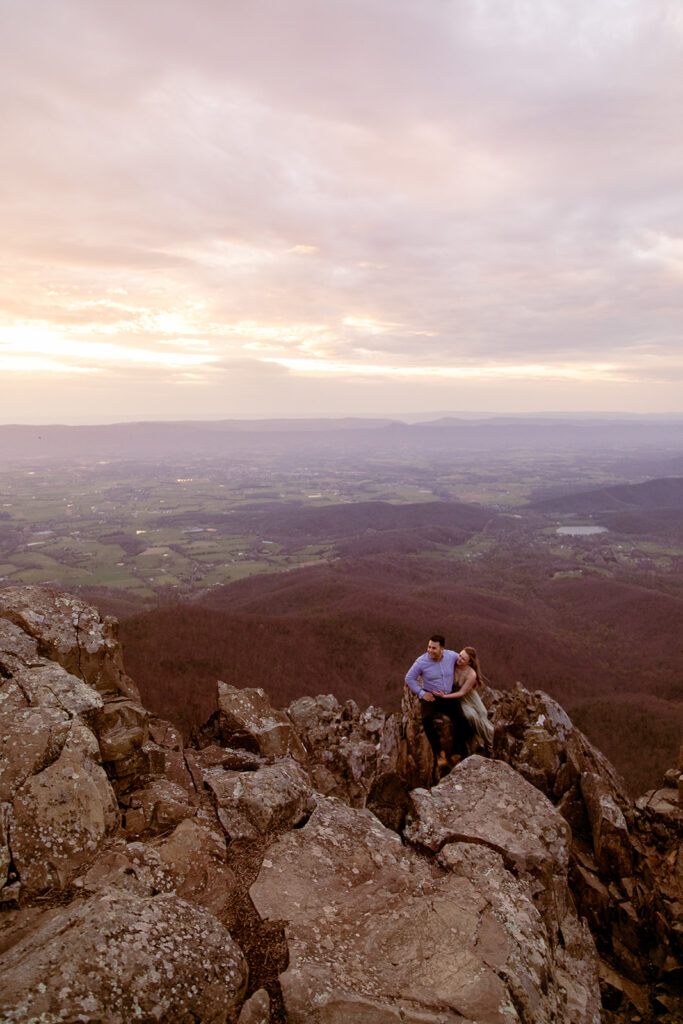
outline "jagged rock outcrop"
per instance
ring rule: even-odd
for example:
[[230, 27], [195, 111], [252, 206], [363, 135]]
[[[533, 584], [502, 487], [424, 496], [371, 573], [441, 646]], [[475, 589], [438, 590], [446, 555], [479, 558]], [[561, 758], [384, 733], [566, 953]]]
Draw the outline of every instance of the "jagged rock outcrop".
[[[412, 795], [413, 807], [404, 834], [409, 841], [434, 852], [443, 866], [461, 862], [472, 845], [481, 845], [495, 852], [534, 906], [540, 921], [535, 930], [537, 941], [542, 936], [547, 949], [547, 955], [559, 980], [557, 987], [566, 994], [566, 1004], [552, 1009], [557, 1019], [580, 1020], [593, 1018], [597, 1007], [592, 1003], [597, 981], [593, 942], [585, 922], [579, 921], [569, 887], [568, 872], [571, 843], [571, 830], [560, 814], [542, 794], [532, 791], [520, 776], [501, 761], [493, 761], [474, 755], [463, 762], [431, 792], [417, 789]], [[522, 1019], [538, 1017], [540, 1009], [532, 1004], [522, 1014], [519, 995], [515, 1003]], [[492, 874], [487, 876], [491, 893]]]
[[198, 731], [197, 738], [199, 746], [207, 745], [213, 741], [225, 746], [243, 748], [265, 757], [290, 756], [299, 760], [305, 759], [305, 753], [300, 740], [284, 712], [274, 709], [262, 688], [238, 688], [219, 680], [217, 684], [217, 694], [218, 710], [203, 729]]
[[[0, 799], [3, 805], [0, 867], [3, 880], [10, 883], [9, 894], [0, 889], [0, 898], [15, 898], [20, 889], [35, 891], [64, 886], [118, 825], [119, 815], [116, 797], [101, 763], [99, 743], [91, 727], [104, 703], [102, 695], [81, 679], [71, 675], [60, 665], [39, 654], [38, 630], [28, 609], [13, 589], [11, 608], [21, 607], [21, 615], [13, 611], [13, 618], [31, 623], [31, 634], [3, 615], [0, 621]], [[49, 632], [46, 598], [40, 603], [40, 627]]]
[[[577, 920], [566, 885], [567, 828], [563, 836], [560, 816], [546, 800], [542, 827], [559, 838], [541, 851], [532, 841], [526, 845], [538, 873], [554, 881], [553, 893], [565, 911], [562, 922], [546, 926], [534, 904], [532, 886], [491, 848], [465, 841], [455, 844], [472, 854], [468, 870], [454, 849], [439, 862], [412, 852], [371, 813], [348, 807], [334, 798], [321, 798], [305, 828], [285, 834], [271, 847], [250, 893], [257, 909], [264, 918], [285, 919], [290, 961], [280, 980], [288, 1018], [305, 1024], [355, 1020], [408, 1022], [485, 1021], [491, 1024], [561, 1022], [576, 1024], [599, 1021], [597, 970], [590, 933]], [[470, 799], [482, 798], [491, 782], [472, 776]], [[435, 833], [425, 819], [412, 835], [418, 844]], [[434, 801], [441, 786], [460, 787], [457, 774], [432, 792]], [[516, 857], [524, 856], [517, 843]]]
[[57, 594], [39, 586], [8, 587], [2, 591], [1, 617], [14, 623], [29, 637], [35, 639], [40, 655], [59, 664], [71, 675], [82, 680], [99, 692], [119, 692], [139, 703], [140, 695], [135, 683], [125, 673], [117, 632], [117, 621], [111, 617], [102, 618], [94, 608], [69, 594]]
[[352, 699], [341, 705], [332, 694], [298, 698], [285, 709], [306, 749], [309, 769], [315, 788], [326, 795], [337, 796], [356, 807], [369, 807], [389, 828], [401, 829], [409, 804], [409, 792], [417, 786], [426, 784], [433, 778], [434, 762], [432, 751], [420, 724], [419, 703], [411, 691], [404, 687], [400, 714], [388, 716], [379, 708], [371, 706], [361, 711]]
[[589, 923], [602, 959], [601, 978], [604, 999], [613, 1020], [629, 1019], [628, 1014], [645, 1012], [683, 1014], [680, 991], [683, 957], [683, 931], [680, 923], [683, 904], [683, 823], [680, 804], [673, 798], [677, 791], [670, 786], [663, 814], [664, 793], [651, 794], [634, 804], [610, 763], [571, 722], [565, 711], [544, 692], [531, 693], [518, 685], [497, 703], [493, 756], [507, 762], [553, 802], [571, 826], [573, 837], [570, 853], [570, 882], [580, 912]]
[[9, 837], [14, 865], [24, 888], [35, 892], [64, 887], [102, 843], [106, 835], [116, 828], [119, 818], [115, 796], [103, 770], [97, 762], [98, 748], [95, 736], [84, 726], [74, 722], [60, 757], [43, 770], [31, 776], [15, 794], [12, 803]]
[[248, 974], [245, 958], [219, 917], [235, 900], [238, 881], [227, 862], [227, 844], [209, 793], [198, 793], [175, 729], [153, 718], [140, 704], [136, 688], [124, 673], [114, 624], [73, 598], [35, 588], [0, 590], [0, 884], [3, 966], [0, 970], [0, 1018], [10, 1021], [96, 1020], [113, 1024], [134, 1019], [236, 1021], [245, 998]]
[[645, 1024], [677, 1020], [674, 986], [680, 966], [681, 847], [679, 806], [674, 797], [680, 774], [636, 806], [628, 799], [614, 771], [549, 697], [522, 690], [488, 695], [495, 725], [494, 760], [470, 756], [435, 787], [433, 758], [420, 724], [418, 703], [406, 689], [400, 714], [338, 702], [332, 695], [302, 698], [283, 710], [272, 708], [264, 690], [218, 686], [219, 711], [185, 749], [179, 731], [146, 711], [124, 670], [114, 624], [75, 598], [32, 587], [0, 591], [0, 1020], [93, 1020], [110, 1024], [136, 1019], [251, 1024], [378, 1022], [481, 1024], [492, 1022], [623, 1024], [637, 1013]]

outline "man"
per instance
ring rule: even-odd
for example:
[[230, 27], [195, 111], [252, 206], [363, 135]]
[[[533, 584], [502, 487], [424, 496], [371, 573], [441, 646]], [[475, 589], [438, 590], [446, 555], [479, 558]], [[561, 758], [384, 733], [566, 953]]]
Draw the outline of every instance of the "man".
[[453, 725], [453, 756], [461, 759], [468, 755], [467, 743], [471, 730], [462, 710], [459, 698], [445, 699], [443, 695], [453, 691], [455, 665], [458, 660], [458, 653], [445, 648], [445, 640], [442, 635], [436, 634], [430, 638], [426, 652], [413, 663], [405, 678], [406, 685], [420, 698], [420, 706], [423, 728], [433, 750], [438, 767], [444, 767], [449, 764], [434, 722], [435, 714], [446, 714]]

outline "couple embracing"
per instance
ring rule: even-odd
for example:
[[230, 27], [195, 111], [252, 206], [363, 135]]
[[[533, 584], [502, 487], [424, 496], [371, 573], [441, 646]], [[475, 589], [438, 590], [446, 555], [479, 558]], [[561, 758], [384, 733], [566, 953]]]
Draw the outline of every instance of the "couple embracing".
[[456, 763], [469, 754], [467, 743], [475, 731], [490, 751], [493, 735], [493, 728], [484, 705], [475, 689], [484, 681], [476, 651], [473, 647], [466, 647], [460, 652], [446, 649], [444, 637], [435, 633], [429, 640], [426, 652], [415, 661], [406, 675], [406, 684], [419, 697], [423, 728], [433, 750], [439, 768], [448, 767], [449, 760], [442, 746], [434, 721], [436, 715], [447, 715], [452, 724], [454, 737], [451, 763]]

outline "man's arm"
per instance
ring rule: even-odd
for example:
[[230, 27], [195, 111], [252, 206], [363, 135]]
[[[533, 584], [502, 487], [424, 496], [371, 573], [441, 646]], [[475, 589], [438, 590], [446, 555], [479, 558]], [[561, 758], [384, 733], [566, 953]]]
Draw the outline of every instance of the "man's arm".
[[422, 698], [425, 693], [419, 681], [421, 674], [421, 667], [418, 659], [413, 664], [406, 675], [405, 680], [406, 684], [418, 697]]

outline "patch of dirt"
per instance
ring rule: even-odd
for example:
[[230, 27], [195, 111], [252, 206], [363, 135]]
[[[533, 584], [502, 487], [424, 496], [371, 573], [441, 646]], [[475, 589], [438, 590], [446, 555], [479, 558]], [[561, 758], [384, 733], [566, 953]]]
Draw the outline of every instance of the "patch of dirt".
[[[228, 844], [228, 864], [239, 881], [235, 899], [220, 918], [242, 950], [249, 965], [248, 997], [261, 988], [267, 989], [271, 1004], [271, 1024], [288, 1024], [278, 977], [288, 966], [288, 950], [284, 930], [285, 922], [262, 921], [249, 897], [249, 889], [257, 877], [268, 848], [261, 839], [254, 841], [239, 840]], [[277, 833], [269, 836], [268, 846], [278, 839]]]

